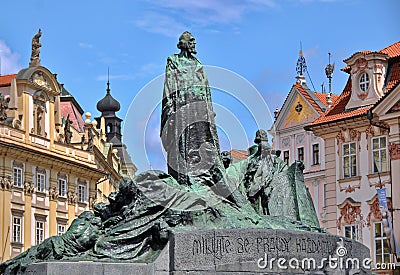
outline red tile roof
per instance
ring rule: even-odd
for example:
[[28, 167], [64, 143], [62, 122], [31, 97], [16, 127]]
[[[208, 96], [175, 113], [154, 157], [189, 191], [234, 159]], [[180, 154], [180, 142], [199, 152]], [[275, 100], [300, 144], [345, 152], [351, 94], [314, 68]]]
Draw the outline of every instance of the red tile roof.
[[82, 113], [81, 115], [75, 105], [73, 105], [71, 101], [68, 101], [64, 102], [60, 102], [61, 115], [65, 120], [69, 114], [69, 118], [72, 122], [72, 126], [79, 132], [83, 132], [84, 126], [84, 121], [82, 117]]
[[[321, 101], [324, 106], [328, 106], [327, 102], [326, 101], [327, 94], [323, 93], [320, 93], [314, 92], [315, 96]], [[332, 102], [335, 102], [338, 97], [340, 96], [333, 94], [332, 95]]]
[[[321, 116], [323, 114], [325, 110], [321, 109], [321, 108], [311, 95], [305, 90], [303, 86], [299, 84], [295, 84], [294, 86], [304, 97]], [[327, 94], [325, 94], [314, 92], [314, 94], [318, 99], [325, 107], [329, 105], [326, 102], [326, 98]], [[334, 102], [338, 97], [337, 95], [332, 95], [332, 102]]]
[[397, 42], [379, 51], [380, 53], [384, 53], [389, 55], [390, 58], [392, 58], [400, 56], [400, 41]]
[[[357, 54], [361, 53], [362, 54], [367, 55], [376, 53], [387, 54], [390, 58], [394, 58], [400, 56], [400, 41], [399, 41], [395, 43], [378, 51], [374, 52], [369, 51], [365, 51], [357, 52], [352, 55], [348, 58], [347, 58], [342, 61], [346, 62], [350, 59]], [[341, 70], [349, 73], [350, 67], [351, 66], [345, 66], [345, 67], [341, 69]]]
[[230, 152], [234, 162], [239, 161], [240, 161], [247, 158], [248, 156], [248, 151], [246, 150], [241, 150], [233, 149], [235, 150], [231, 150]]
[[388, 82], [387, 83], [386, 88], [386, 92], [391, 90], [399, 84], [400, 80], [400, 62], [397, 62], [393, 64], [391, 73], [390, 74], [390, 78]]
[[325, 111], [321, 109], [321, 108], [310, 95], [310, 94], [306, 92], [304, 88], [301, 84], [297, 84], [297, 82], [294, 86], [303, 96], [312, 106], [319, 114], [321, 114]]
[[12, 79], [16, 77], [16, 74], [10, 74], [12, 75], [8, 75], [0, 76], [0, 87], [8, 86], [12, 85], [11, 84]]
[[[346, 111], [345, 108], [351, 96], [352, 87], [351, 80], [351, 76], [349, 76], [348, 80], [344, 89], [341, 95], [334, 102], [329, 110], [323, 114], [317, 119], [307, 126], [308, 127], [349, 118], [364, 115], [367, 111], [374, 106], [366, 106], [356, 109]], [[400, 62], [397, 61], [391, 64], [389, 61], [389, 66], [391, 66], [391, 71], [388, 76], [391, 78], [387, 82], [385, 92], [387, 94], [397, 86], [400, 82]], [[396, 42], [396, 43], [385, 48], [379, 51], [379, 53], [383, 53], [388, 55], [392, 59], [396, 57], [400, 56], [400, 42]], [[366, 51], [361, 53], [370, 54], [373, 52]], [[354, 56], [355, 54], [351, 55]]]

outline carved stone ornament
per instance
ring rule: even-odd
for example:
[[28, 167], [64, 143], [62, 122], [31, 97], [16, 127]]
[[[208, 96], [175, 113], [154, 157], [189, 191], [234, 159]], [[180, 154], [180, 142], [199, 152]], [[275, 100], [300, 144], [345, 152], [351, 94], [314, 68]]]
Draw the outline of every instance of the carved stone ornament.
[[49, 193], [50, 200], [57, 200], [59, 195], [58, 196], [58, 191], [56, 187], [52, 186], [51, 188], [50, 186]]
[[48, 81], [44, 75], [43, 72], [39, 71], [33, 74], [31, 78], [31, 82], [38, 85], [39, 86], [49, 89], [51, 89], [50, 85]]
[[282, 139], [282, 146], [286, 148], [287, 147], [290, 145], [290, 138], [288, 137], [286, 137]]
[[30, 181], [26, 181], [24, 184], [24, 193], [27, 195], [31, 195], [33, 194], [35, 189], [34, 187], [34, 183]]
[[400, 144], [390, 143], [389, 146], [390, 159], [393, 161], [394, 160], [399, 160], [400, 158]]
[[[348, 186], [345, 190], [346, 193], [350, 193], [355, 192], [356, 188], [354, 186], [348, 185]], [[357, 187], [359, 188], [358, 185]]]
[[339, 230], [341, 229], [342, 221], [343, 220], [345, 224], [350, 224], [354, 223], [354, 218], [361, 220], [362, 218], [360, 205], [353, 205], [351, 202], [347, 201], [346, 202], [340, 209], [340, 216], [337, 221], [337, 227]]
[[299, 134], [301, 135], [297, 135], [296, 138], [296, 144], [300, 144], [304, 142], [304, 134]]
[[368, 95], [368, 90], [365, 92], [359, 92], [357, 93], [357, 97], [362, 100], [364, 100]]
[[6, 190], [11, 190], [12, 186], [13, 186], [12, 183], [12, 178], [11, 176], [7, 176], [5, 177], [0, 177], [0, 185], [1, 189]]
[[364, 58], [358, 58], [355, 63], [355, 67], [353, 69], [351, 73], [354, 74], [356, 73], [365, 71], [366, 67], [367, 68], [371, 69], [371, 67], [368, 67], [368, 61]]
[[[367, 226], [370, 226], [372, 221], [381, 221], [382, 219], [382, 213], [380, 209], [379, 201], [376, 195], [375, 197], [370, 203], [369, 201], [370, 211], [366, 219], [367, 223]], [[388, 208], [390, 209], [392, 208], [392, 204], [390, 199], [387, 199]]]
[[[378, 122], [374, 123], [375, 126], [371, 125], [369, 125], [365, 131], [367, 140], [370, 136], [373, 137], [387, 134], [388, 132], [389, 131], [384, 128], [390, 128], [390, 127], [387, 123], [383, 122]], [[381, 127], [376, 127], [376, 126], [383, 126]], [[368, 150], [368, 146], [367, 144], [367, 148]]]
[[345, 128], [343, 127], [338, 133], [336, 137], [337, 145], [337, 153], [339, 156], [340, 143], [348, 142], [353, 141], [357, 141], [358, 143], [358, 148], [360, 152], [361, 148], [360, 142], [361, 138], [361, 132], [358, 131], [350, 128]]
[[5, 98], [0, 92], [0, 122], [4, 122], [7, 118], [7, 114], [8, 106], [10, 101], [10, 97]]
[[76, 193], [72, 191], [68, 191], [67, 196], [67, 197], [68, 204], [76, 204], [77, 202], [77, 195]]

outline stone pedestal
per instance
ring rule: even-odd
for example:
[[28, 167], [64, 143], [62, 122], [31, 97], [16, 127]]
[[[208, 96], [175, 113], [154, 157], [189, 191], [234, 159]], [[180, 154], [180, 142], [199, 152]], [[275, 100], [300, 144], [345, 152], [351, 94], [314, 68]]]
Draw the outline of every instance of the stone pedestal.
[[168, 244], [154, 263], [145, 264], [131, 263], [76, 262], [49, 262], [30, 265], [25, 274], [45, 275], [104, 274], [104, 275], [119, 274], [134, 275], [139, 274], [170, 275], [206, 274], [289, 274], [371, 274], [371, 266], [369, 249], [363, 245], [353, 240], [333, 235], [300, 231], [249, 229], [228, 229], [224, 230], [185, 231], [172, 233]]

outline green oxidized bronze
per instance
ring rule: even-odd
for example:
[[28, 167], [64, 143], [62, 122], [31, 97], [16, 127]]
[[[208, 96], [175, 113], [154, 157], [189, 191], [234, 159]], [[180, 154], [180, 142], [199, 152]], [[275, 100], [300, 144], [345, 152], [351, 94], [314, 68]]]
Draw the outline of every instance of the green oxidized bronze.
[[168, 174], [161, 171], [149, 171], [139, 174], [133, 179], [124, 178], [120, 183], [119, 191], [109, 194], [109, 203], [99, 203], [94, 206], [94, 213], [87, 211], [75, 219], [65, 234], [49, 238], [39, 245], [31, 248], [15, 258], [0, 264], [0, 275], [8, 268], [11, 275], [24, 270], [29, 264], [42, 261], [75, 261], [79, 260], [147, 262], [154, 261], [168, 241], [169, 233], [174, 230], [222, 229], [231, 228], [260, 228], [320, 231], [318, 220], [308, 191], [304, 184], [302, 162], [296, 162], [289, 167], [271, 151], [265, 130], [257, 130], [254, 147], [249, 148], [249, 158], [233, 164], [229, 152], [220, 152], [211, 100], [211, 95], [206, 74], [200, 62], [192, 55], [196, 53], [194, 37], [186, 31], [180, 38], [178, 46], [182, 52], [168, 57], [162, 106], [161, 139], [168, 156]]

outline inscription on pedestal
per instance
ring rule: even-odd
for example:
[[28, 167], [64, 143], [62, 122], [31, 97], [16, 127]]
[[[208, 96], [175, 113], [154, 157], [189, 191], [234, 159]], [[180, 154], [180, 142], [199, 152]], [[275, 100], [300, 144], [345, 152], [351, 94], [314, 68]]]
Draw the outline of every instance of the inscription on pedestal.
[[[235, 271], [259, 273], [272, 272], [279, 272], [278, 266], [268, 270], [262, 269], [259, 264], [261, 257], [263, 262], [275, 259], [287, 263], [294, 258], [294, 262], [301, 262], [305, 259], [313, 258], [317, 266], [323, 265], [325, 259], [337, 257], [337, 248], [341, 246], [345, 249], [346, 253], [343, 259], [345, 260], [349, 257], [359, 259], [361, 264], [363, 259], [369, 257], [369, 252], [366, 247], [352, 240], [328, 234], [305, 232], [301, 231], [279, 230], [261, 230], [257, 229], [237, 230], [210, 230], [190, 232], [184, 232], [174, 233], [174, 240], [170, 250], [174, 255], [172, 264], [173, 270], [204, 271]], [[285, 273], [294, 273], [299, 272], [299, 270], [286, 270]]]

